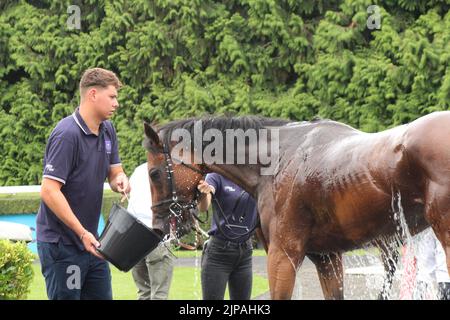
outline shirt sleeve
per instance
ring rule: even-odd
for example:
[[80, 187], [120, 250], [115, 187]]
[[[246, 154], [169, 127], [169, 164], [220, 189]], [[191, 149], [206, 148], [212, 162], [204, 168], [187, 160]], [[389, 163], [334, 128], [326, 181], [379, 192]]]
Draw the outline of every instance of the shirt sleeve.
[[222, 186], [221, 179], [220, 175], [216, 173], [209, 173], [208, 175], [207, 173], [205, 180], [208, 184], [214, 188], [214, 194], [216, 195], [220, 194], [221, 186]]
[[43, 177], [55, 180], [65, 184], [69, 175], [73, 168], [74, 164], [75, 147], [73, 143], [63, 138], [53, 138], [55, 139], [50, 139], [46, 149], [45, 159], [44, 164]]

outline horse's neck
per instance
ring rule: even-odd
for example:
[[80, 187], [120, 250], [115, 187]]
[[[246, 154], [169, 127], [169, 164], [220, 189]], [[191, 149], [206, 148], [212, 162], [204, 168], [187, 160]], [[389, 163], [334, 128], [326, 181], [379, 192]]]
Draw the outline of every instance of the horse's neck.
[[216, 164], [212, 165], [208, 165], [207, 167], [209, 171], [217, 173], [240, 186], [249, 193], [255, 196], [258, 185], [260, 181], [259, 166], [255, 165], [249, 166], [226, 164]]

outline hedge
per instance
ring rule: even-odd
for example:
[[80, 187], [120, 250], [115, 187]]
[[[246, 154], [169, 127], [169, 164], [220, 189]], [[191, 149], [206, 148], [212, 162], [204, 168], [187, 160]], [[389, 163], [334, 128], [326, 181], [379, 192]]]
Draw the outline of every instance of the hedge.
[[14, 243], [8, 240], [0, 240], [0, 300], [9, 300], [26, 299], [34, 275], [32, 267], [34, 256], [27, 246], [25, 242], [18, 242]]
[[[40, 201], [40, 197], [39, 193], [24, 193], [22, 194], [0, 194], [0, 215], [21, 214], [37, 213], [39, 206]], [[120, 201], [120, 195], [116, 193], [109, 190], [105, 190], [103, 197], [102, 212], [105, 222], [109, 214], [111, 208], [114, 202]]]

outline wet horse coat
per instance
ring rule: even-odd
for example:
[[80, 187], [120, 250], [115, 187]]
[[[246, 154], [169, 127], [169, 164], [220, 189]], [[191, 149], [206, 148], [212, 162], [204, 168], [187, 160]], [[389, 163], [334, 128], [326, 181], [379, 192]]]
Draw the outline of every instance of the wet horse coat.
[[[306, 255], [314, 262], [318, 271], [325, 298], [343, 298], [343, 271], [341, 253], [395, 234], [399, 225], [394, 215], [401, 203], [411, 233], [415, 234], [431, 224], [438, 238], [446, 249], [448, 266], [450, 253], [450, 112], [439, 112], [425, 116], [411, 123], [378, 133], [364, 133], [344, 124], [328, 120], [324, 121], [295, 123], [279, 127], [279, 168], [273, 175], [265, 176], [260, 175], [261, 165], [215, 164], [200, 164], [194, 166], [203, 172], [217, 172], [241, 186], [257, 199], [263, 234], [269, 245], [268, 260], [269, 283], [272, 299], [286, 299], [291, 297], [297, 269]], [[178, 123], [173, 123], [160, 129], [159, 138], [150, 126], [146, 126], [146, 137], [154, 145], [149, 154], [149, 169], [156, 168], [163, 160], [157, 148]], [[182, 191], [182, 186], [197, 182], [202, 177], [197, 175], [197, 181], [183, 181], [187, 168], [177, 164], [174, 169], [176, 181]], [[163, 214], [155, 214], [154, 219], [155, 228], [165, 229], [166, 220]], [[153, 202], [158, 201], [168, 194], [152, 184]], [[239, 127], [241, 123], [235, 120], [230, 127]], [[247, 129], [245, 123], [240, 127]]]

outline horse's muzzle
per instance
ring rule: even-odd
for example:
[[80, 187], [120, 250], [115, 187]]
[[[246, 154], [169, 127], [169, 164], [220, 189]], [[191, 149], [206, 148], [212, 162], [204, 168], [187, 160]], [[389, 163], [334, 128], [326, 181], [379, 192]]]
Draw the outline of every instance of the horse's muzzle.
[[162, 237], [167, 234], [169, 234], [170, 230], [169, 220], [167, 219], [162, 220], [158, 219], [155, 221], [154, 219], [153, 224], [153, 230], [157, 233]]

